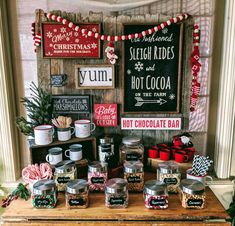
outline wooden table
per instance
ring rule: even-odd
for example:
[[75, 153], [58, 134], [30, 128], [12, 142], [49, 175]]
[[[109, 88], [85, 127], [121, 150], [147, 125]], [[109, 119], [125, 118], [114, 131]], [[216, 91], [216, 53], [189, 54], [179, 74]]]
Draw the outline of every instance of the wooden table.
[[[206, 195], [207, 195], [205, 208], [201, 210], [188, 209], [182, 208], [178, 195], [172, 193], [169, 197], [169, 205], [168, 209], [162, 210], [148, 210], [144, 205], [142, 193], [136, 194], [130, 193], [129, 198], [129, 206], [125, 209], [110, 209], [104, 206], [104, 194], [100, 193], [90, 193], [90, 203], [89, 208], [85, 209], [69, 210], [65, 208], [64, 194], [59, 194], [59, 198], [58, 205], [53, 209], [34, 209], [31, 204], [31, 200], [26, 201], [22, 200], [16, 200], [8, 207], [2, 216], [3, 226], [38, 226], [44, 225], [57, 226], [80, 225], [89, 226], [87, 225], [106, 226], [110, 225], [119, 226], [138, 225], [171, 226], [194, 226], [198, 225], [213, 226], [219, 225], [222, 226], [232, 225], [227, 221], [229, 217], [225, 210], [211, 190], [207, 186]], [[150, 179], [155, 177], [155, 175], [145, 173], [146, 179]]]

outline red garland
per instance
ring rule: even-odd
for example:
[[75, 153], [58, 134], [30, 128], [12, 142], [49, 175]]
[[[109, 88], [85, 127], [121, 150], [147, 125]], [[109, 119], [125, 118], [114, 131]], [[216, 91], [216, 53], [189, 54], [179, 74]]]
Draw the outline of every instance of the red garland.
[[41, 35], [39, 31], [36, 36], [35, 33], [35, 22], [32, 22], [31, 27], [31, 32], [33, 37], [34, 45], [34, 51], [35, 53], [37, 49], [35, 48], [39, 46], [40, 46], [41, 42]]
[[198, 80], [198, 76], [201, 66], [200, 62], [199, 61], [200, 57], [199, 48], [199, 26], [195, 24], [194, 27], [193, 40], [194, 46], [193, 51], [191, 55], [191, 65], [192, 73], [193, 77], [191, 85], [191, 89], [190, 106], [190, 110], [191, 112], [195, 111], [196, 105], [197, 100], [200, 92], [200, 84]]

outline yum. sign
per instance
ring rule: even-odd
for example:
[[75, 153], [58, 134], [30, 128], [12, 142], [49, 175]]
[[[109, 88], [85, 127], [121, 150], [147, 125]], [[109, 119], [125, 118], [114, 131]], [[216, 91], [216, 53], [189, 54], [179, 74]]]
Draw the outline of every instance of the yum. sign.
[[114, 75], [114, 66], [112, 65], [76, 65], [75, 68], [75, 72], [76, 88], [81, 89], [113, 89], [115, 80]]

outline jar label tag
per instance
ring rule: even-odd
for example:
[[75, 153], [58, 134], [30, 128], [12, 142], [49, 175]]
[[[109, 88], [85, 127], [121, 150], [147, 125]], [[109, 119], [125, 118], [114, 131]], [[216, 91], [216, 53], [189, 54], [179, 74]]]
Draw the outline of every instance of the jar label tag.
[[92, 177], [91, 180], [92, 183], [95, 184], [104, 184], [104, 177]]
[[129, 161], [135, 161], [139, 160], [139, 158], [138, 154], [131, 153], [133, 154], [126, 154], [126, 160]]
[[164, 178], [164, 182], [168, 185], [173, 185], [177, 184], [178, 181], [177, 178]]
[[141, 180], [140, 176], [131, 176], [127, 178], [128, 183], [140, 183], [141, 181]]
[[50, 200], [46, 198], [47, 199], [43, 198], [36, 198], [35, 201], [35, 206], [48, 206], [50, 204]]
[[69, 201], [69, 205], [72, 206], [81, 206], [85, 205], [85, 203], [84, 199], [80, 198], [78, 199], [70, 199]]
[[124, 198], [120, 197], [112, 197], [109, 199], [110, 205], [123, 205], [125, 201]]
[[187, 201], [187, 205], [190, 207], [197, 206], [197, 207], [201, 207], [203, 204], [203, 200], [201, 199], [188, 199]]
[[71, 180], [70, 177], [66, 176], [68, 177], [65, 176], [63, 177], [58, 177], [57, 181], [59, 182], [57, 183], [66, 183], [70, 181]]
[[159, 206], [165, 206], [166, 204], [166, 199], [152, 199], [151, 198], [150, 203], [151, 206], [156, 206], [154, 207]]

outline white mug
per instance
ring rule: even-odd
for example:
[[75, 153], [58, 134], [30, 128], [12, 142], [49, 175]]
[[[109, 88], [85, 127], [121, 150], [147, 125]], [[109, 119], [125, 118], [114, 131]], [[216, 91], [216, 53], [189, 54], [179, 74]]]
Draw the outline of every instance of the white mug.
[[46, 161], [50, 163], [51, 165], [55, 165], [59, 162], [62, 161], [62, 148], [58, 147], [54, 147], [52, 148], [51, 148], [47, 151], [50, 153], [46, 155]]
[[91, 123], [91, 121], [87, 119], [82, 119], [80, 120], [76, 120], [75, 123], [75, 136], [79, 138], [85, 138], [90, 136], [92, 131], [94, 131], [96, 126], [95, 125], [94, 123]]
[[69, 160], [76, 161], [81, 160], [82, 158], [82, 145], [80, 144], [73, 144], [71, 145], [70, 145], [68, 150], [65, 151], [65, 156], [69, 158], [71, 159]]
[[38, 145], [46, 145], [52, 143], [53, 141], [54, 127], [50, 125], [39, 125], [34, 128], [34, 134], [35, 144]]
[[75, 131], [74, 127], [69, 127], [67, 128], [57, 128], [57, 137], [59, 141], [66, 141], [71, 139], [71, 134], [72, 136], [75, 132]]
[[187, 170], [186, 171], [186, 178], [189, 179], [193, 179], [199, 181], [205, 185], [207, 185], [207, 182], [212, 181], [213, 181], [213, 178], [210, 176], [206, 175], [202, 176], [198, 176], [192, 175], [192, 170], [191, 168]]

